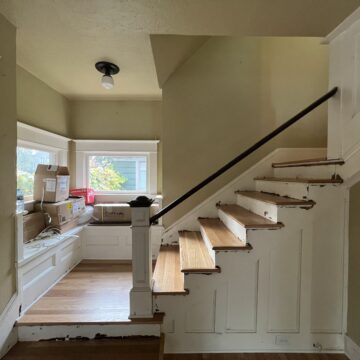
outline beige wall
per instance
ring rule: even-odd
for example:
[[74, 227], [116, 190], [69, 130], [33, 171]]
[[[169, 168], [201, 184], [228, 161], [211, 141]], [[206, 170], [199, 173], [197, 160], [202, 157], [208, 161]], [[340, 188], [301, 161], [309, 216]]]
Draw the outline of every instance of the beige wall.
[[0, 14], [0, 75], [1, 79], [0, 84], [0, 162], [1, 166], [0, 181], [0, 195], [1, 201], [0, 216], [0, 315], [15, 292], [15, 230], [14, 221], [16, 194], [16, 31], [14, 26], [12, 25]]
[[360, 270], [360, 223], [359, 219], [360, 211], [360, 182], [351, 188], [350, 193], [349, 229], [349, 272], [348, 295], [348, 320], [347, 318], [348, 327], [347, 334], [352, 340], [360, 346], [360, 310], [359, 306], [360, 302], [360, 276], [359, 278]]
[[[75, 139], [106, 139], [129, 140], [157, 140], [161, 139], [161, 101], [115, 101], [75, 100], [71, 102], [71, 127], [70, 129], [71, 137]], [[162, 167], [162, 155], [161, 151], [162, 145], [160, 141], [158, 161], [158, 192], [161, 193], [162, 185], [162, 175], [161, 171]], [[73, 166], [71, 171], [75, 172]], [[74, 166], [73, 158], [71, 162]]]
[[[320, 39], [286, 38], [233, 38], [217, 37], [209, 40], [170, 77], [163, 87], [163, 193], [166, 204], [203, 179], [275, 127], [303, 108], [326, 91], [328, 78], [328, 47], [320, 44]], [[279, 146], [307, 147], [326, 146], [326, 106], [306, 118], [278, 140], [274, 141], [261, 151], [216, 181], [169, 214], [165, 219], [165, 225], [170, 224], [235, 177], [271, 150]]]
[[17, 73], [17, 112], [18, 120], [27, 124], [49, 131], [65, 136], [70, 136], [69, 123], [69, 100], [40, 80], [19, 66], [17, 66], [16, 75]]

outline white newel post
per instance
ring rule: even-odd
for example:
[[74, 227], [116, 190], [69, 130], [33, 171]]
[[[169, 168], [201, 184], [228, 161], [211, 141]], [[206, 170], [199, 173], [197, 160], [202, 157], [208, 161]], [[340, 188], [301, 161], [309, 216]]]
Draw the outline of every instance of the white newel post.
[[137, 199], [130, 202], [132, 223], [132, 266], [133, 286], [130, 292], [130, 313], [129, 318], [148, 318], [153, 317], [152, 296], [152, 258], [150, 232], [150, 208], [152, 200], [144, 196], [139, 196]]

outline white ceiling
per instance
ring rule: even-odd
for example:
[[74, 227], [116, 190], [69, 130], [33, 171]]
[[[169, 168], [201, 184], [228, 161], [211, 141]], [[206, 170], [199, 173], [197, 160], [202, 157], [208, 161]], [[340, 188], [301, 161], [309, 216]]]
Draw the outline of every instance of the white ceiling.
[[[285, 36], [324, 36], [360, 5], [360, 0], [0, 0], [0, 12], [18, 27], [17, 48], [18, 64], [69, 98], [138, 98], [147, 99], [158, 98], [162, 95], [157, 81], [149, 34], [216, 35], [262, 35]], [[121, 67], [121, 73], [115, 77], [116, 86], [112, 91], [105, 91], [100, 85], [100, 75], [94, 68], [95, 62], [103, 59], [113, 61]]]

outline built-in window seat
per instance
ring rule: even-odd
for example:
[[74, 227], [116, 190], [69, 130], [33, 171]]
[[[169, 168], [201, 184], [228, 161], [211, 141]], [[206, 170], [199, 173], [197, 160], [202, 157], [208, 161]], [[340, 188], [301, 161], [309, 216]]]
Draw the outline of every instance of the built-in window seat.
[[[130, 262], [132, 258], [131, 228], [129, 224], [119, 225], [84, 225], [78, 226], [61, 235], [57, 235], [47, 239], [32, 241], [24, 245], [22, 235], [22, 215], [17, 215], [17, 238], [18, 242], [17, 251], [18, 287], [21, 302], [21, 309], [19, 313], [23, 314], [30, 306], [50, 288], [70, 271], [82, 260], [98, 260], [120, 262]], [[159, 251], [163, 227], [159, 225], [151, 227], [151, 235], [153, 258], [156, 259]]]

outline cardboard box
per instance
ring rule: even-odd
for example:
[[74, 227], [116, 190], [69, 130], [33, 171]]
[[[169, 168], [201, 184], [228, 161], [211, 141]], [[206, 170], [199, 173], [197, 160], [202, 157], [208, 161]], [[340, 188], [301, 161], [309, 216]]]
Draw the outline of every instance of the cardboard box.
[[47, 165], [39, 164], [36, 170], [34, 180], [34, 200], [46, 202], [56, 202], [66, 200], [69, 196], [69, 187], [70, 179], [69, 172], [68, 168], [63, 166]]
[[[129, 204], [125, 203], [106, 203], [104, 204], [98, 204], [94, 205], [94, 212], [93, 217], [96, 223], [131, 223], [131, 209]], [[151, 215], [155, 214], [158, 210], [158, 204], [152, 204], [151, 206], [150, 213]]]
[[49, 214], [51, 218], [51, 222], [50, 225], [58, 226], [70, 221], [80, 216], [85, 210], [85, 200], [82, 196], [77, 198], [71, 198], [67, 200], [55, 203], [42, 203], [44, 204], [39, 203], [35, 205], [35, 209], [42, 211]]
[[75, 218], [75, 219], [69, 221], [61, 225], [56, 225], [55, 227], [60, 230], [60, 233], [63, 234], [76, 227], [77, 225], [78, 227], [78, 222], [79, 218]]
[[43, 213], [41, 212], [34, 212], [36, 213], [31, 213], [23, 216], [23, 242], [27, 242], [35, 238], [41, 231], [45, 229], [46, 225], [45, 221], [45, 217]]

